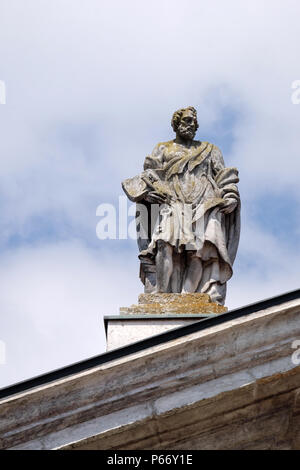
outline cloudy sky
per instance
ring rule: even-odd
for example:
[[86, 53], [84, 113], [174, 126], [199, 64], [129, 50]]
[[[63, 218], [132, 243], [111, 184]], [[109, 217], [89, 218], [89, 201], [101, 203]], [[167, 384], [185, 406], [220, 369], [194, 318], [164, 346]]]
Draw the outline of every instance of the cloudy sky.
[[137, 248], [135, 240], [99, 240], [96, 235], [96, 207], [102, 203], [116, 204], [121, 193], [120, 181], [140, 172], [144, 158], [158, 142], [174, 138], [170, 122], [173, 110], [193, 104], [197, 109], [200, 126], [197, 137], [213, 142], [221, 148], [227, 165], [239, 167], [242, 204], [242, 234], [234, 274], [228, 286], [227, 306], [234, 308], [297, 288], [300, 270], [300, 184], [300, 105], [292, 104], [293, 82], [300, 79], [299, 60], [300, 31], [299, 26], [300, 5], [298, 0], [210, 0], [153, 0], [149, 2], [138, 0], [0, 0], [0, 79], [6, 84], [6, 104], [0, 104], [0, 341], [6, 352], [6, 364], [0, 364], [0, 387], [5, 386], [101, 353], [105, 350], [102, 315], [118, 313], [119, 307], [134, 304], [143, 288], [138, 278]]

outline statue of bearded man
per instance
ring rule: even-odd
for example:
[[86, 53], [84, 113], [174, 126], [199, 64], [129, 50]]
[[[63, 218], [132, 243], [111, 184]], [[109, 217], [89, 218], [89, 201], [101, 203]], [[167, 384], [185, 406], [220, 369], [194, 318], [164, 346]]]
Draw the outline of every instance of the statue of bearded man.
[[140, 277], [145, 286], [145, 292], [208, 293], [214, 303], [224, 304], [226, 292], [226, 284], [232, 275], [232, 267], [238, 247], [240, 230], [240, 200], [237, 185], [239, 180], [237, 168], [225, 167], [222, 154], [218, 147], [207, 142], [194, 140], [198, 126], [196, 110], [192, 107], [180, 109], [173, 114], [172, 125], [177, 137], [170, 141], [157, 144], [152, 153], [145, 160], [143, 173], [122, 183], [123, 188], [129, 199], [137, 203], [137, 224], [140, 265]]

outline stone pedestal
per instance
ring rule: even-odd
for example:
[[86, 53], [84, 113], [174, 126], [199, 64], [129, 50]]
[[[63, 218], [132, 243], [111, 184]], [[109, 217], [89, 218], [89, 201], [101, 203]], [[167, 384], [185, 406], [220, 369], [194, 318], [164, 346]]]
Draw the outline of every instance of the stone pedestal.
[[105, 327], [107, 339], [107, 350], [111, 350], [162, 333], [171, 329], [177, 328], [199, 320], [226, 312], [227, 308], [211, 301], [209, 295], [205, 294], [194, 293], [178, 294], [161, 293], [157, 294], [140, 294], [138, 300], [138, 304], [127, 307], [120, 307], [120, 315], [110, 316], [104, 317]]

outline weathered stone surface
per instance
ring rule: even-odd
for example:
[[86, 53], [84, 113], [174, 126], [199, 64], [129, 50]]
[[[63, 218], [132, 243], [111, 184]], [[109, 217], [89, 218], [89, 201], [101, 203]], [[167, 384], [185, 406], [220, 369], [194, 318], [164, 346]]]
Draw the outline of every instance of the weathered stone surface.
[[227, 311], [227, 308], [214, 302], [211, 302], [210, 295], [198, 293], [185, 293], [181, 294], [177, 293], [169, 294], [171, 293], [155, 293], [151, 294], [140, 294], [138, 301], [138, 305], [133, 305], [130, 307], [120, 307], [120, 314], [182, 314], [198, 314], [223, 313]]
[[93, 368], [16, 395], [0, 401], [0, 447], [19, 449], [145, 449], [259, 449], [300, 449], [300, 366], [292, 362], [293, 342], [300, 339], [300, 299], [274, 306], [207, 328], [131, 354]]
[[223, 305], [225, 301], [226, 284], [232, 275], [232, 269], [238, 246], [240, 230], [240, 199], [237, 184], [239, 180], [237, 168], [226, 167], [220, 149], [209, 142], [194, 140], [198, 125], [196, 108], [188, 107], [176, 111], [172, 118], [172, 127], [177, 136], [174, 140], [158, 143], [150, 155], [144, 160], [144, 171], [139, 175], [123, 181], [122, 186], [129, 199], [137, 203], [136, 222], [140, 264], [140, 277], [145, 287], [145, 293], [159, 292], [188, 293], [208, 293], [213, 301]]
[[154, 303], [167, 304], [171, 302], [175, 302], [179, 305], [182, 305], [196, 303], [211, 303], [210, 295], [202, 293], [144, 293], [139, 295], [138, 300], [138, 304], [147, 304]]
[[[294, 372], [288, 372], [281, 375], [280, 381], [285, 383], [285, 393], [279, 394], [271, 394], [259, 402], [255, 396], [255, 390], [252, 384], [231, 392], [226, 392], [214, 398], [198, 401], [191, 405], [145, 419], [137, 423], [127, 425], [64, 447], [67, 450], [102, 450], [107, 449], [140, 450], [144, 449], [195, 450], [205, 450], [288, 449], [298, 449], [299, 430], [293, 421], [295, 414], [295, 401], [300, 392], [300, 388], [293, 388]], [[260, 387], [262, 380], [256, 382], [256, 388]], [[300, 369], [297, 374], [299, 379]]]

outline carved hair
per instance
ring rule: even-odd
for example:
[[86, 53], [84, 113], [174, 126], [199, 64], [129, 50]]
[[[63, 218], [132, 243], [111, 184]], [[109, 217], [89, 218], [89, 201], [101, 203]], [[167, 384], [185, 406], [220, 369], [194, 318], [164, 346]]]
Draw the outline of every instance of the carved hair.
[[174, 132], [177, 132], [178, 127], [182, 116], [184, 112], [184, 111], [188, 110], [192, 112], [193, 115], [196, 120], [196, 130], [197, 130], [199, 126], [198, 124], [197, 117], [197, 113], [195, 108], [191, 106], [190, 107], [184, 108], [182, 108], [174, 112], [171, 123]]

